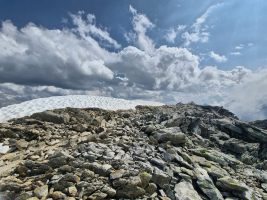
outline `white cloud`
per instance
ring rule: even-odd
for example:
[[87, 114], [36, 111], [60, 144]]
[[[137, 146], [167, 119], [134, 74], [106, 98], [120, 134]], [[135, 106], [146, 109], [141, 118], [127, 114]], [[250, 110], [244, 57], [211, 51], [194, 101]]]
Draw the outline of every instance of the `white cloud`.
[[85, 13], [82, 11], [81, 11], [76, 15], [71, 14], [72, 20], [74, 24], [78, 28], [74, 30], [76, 30], [79, 32], [80, 36], [84, 38], [85, 39], [90, 41], [92, 36], [97, 38], [101, 41], [107, 42], [106, 46], [107, 45], [112, 45], [112, 47], [118, 48], [122, 47], [121, 46], [117, 41], [113, 39], [107, 31], [97, 27], [96, 24], [96, 20], [95, 15], [89, 14], [83, 19]]
[[222, 5], [223, 4], [219, 3], [214, 5], [213, 5], [208, 8], [205, 13], [198, 18], [196, 20], [193, 25], [192, 25], [190, 30], [187, 31], [182, 34], [182, 37], [185, 41], [185, 46], [189, 46], [192, 42], [193, 43], [199, 42], [204, 43], [208, 42], [210, 34], [207, 30], [208, 25], [203, 27], [203, 26], [210, 15], [215, 9]]
[[[7, 102], [11, 103], [41, 97], [56, 95], [79, 94], [95, 94], [117, 97], [150, 99], [156, 101], [162, 101], [167, 103], [186, 102], [194, 101], [201, 104], [223, 105], [232, 110], [244, 118], [248, 115], [254, 118], [267, 116], [265, 109], [267, 100], [265, 89], [267, 85], [267, 70], [251, 71], [244, 67], [236, 67], [231, 70], [222, 70], [214, 66], [199, 66], [199, 57], [195, 55], [186, 48], [162, 46], [156, 47], [153, 40], [147, 34], [147, 30], [154, 26], [146, 16], [137, 12], [134, 8], [130, 7], [133, 18], [132, 23], [135, 36], [134, 41], [135, 46], [130, 46], [120, 49], [116, 52], [105, 49], [109, 44], [116, 48], [118, 43], [110, 37], [107, 31], [95, 25], [95, 15], [87, 15], [85, 19], [81, 14], [71, 16], [75, 23], [75, 28], [53, 29], [48, 29], [31, 24], [19, 29], [8, 21], [3, 22], [0, 33], [0, 106]], [[213, 52], [217, 61], [225, 61], [224, 57]], [[201, 24], [205, 21], [205, 17], [195, 23]], [[247, 94], [251, 94], [249, 98], [245, 98]]]
[[222, 63], [222, 62], [226, 62], [227, 60], [226, 56], [222, 55], [220, 55], [216, 53], [213, 51], [212, 50], [209, 54], [209, 56], [217, 62]]
[[242, 50], [244, 47], [244, 45], [242, 44], [239, 45], [234, 48], [237, 50]]
[[178, 27], [174, 28], [170, 28], [167, 32], [164, 37], [166, 40], [167, 41], [171, 43], [174, 43], [175, 39], [176, 39], [178, 34], [182, 32], [181, 31], [185, 29], [187, 27], [184, 25], [179, 25]]
[[243, 55], [242, 54], [242, 53], [238, 51], [233, 51], [235, 52], [231, 52], [230, 55], [237, 56]]
[[136, 46], [142, 50], [146, 51], [147, 52], [151, 52], [153, 51], [155, 47], [154, 43], [146, 34], [148, 29], [150, 29], [154, 27], [155, 25], [143, 14], [139, 14], [135, 8], [133, 8], [130, 4], [129, 9], [129, 11], [132, 13], [133, 17], [132, 22], [133, 28], [136, 33]]

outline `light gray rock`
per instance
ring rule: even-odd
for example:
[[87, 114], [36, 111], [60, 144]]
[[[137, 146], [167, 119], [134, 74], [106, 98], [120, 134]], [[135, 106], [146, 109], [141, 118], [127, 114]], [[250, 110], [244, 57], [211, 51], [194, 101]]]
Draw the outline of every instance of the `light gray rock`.
[[175, 190], [174, 188], [175, 194], [175, 196], [176, 200], [202, 200], [202, 199], [197, 192], [196, 192], [191, 183], [184, 181], [181, 182], [175, 185]]
[[34, 190], [34, 194], [39, 198], [41, 199], [42, 197], [43, 199], [47, 197], [48, 193], [48, 185], [44, 185], [40, 187], [38, 187]]
[[200, 188], [203, 192], [204, 193], [212, 200], [224, 200], [223, 196], [222, 195], [218, 189], [215, 186], [212, 180], [209, 176], [206, 170], [202, 169], [204, 168], [197, 167], [196, 169], [195, 167], [195, 172], [197, 179], [197, 183]]
[[169, 141], [170, 142], [174, 145], [184, 144], [186, 142], [186, 138], [185, 134], [181, 132], [181, 130], [177, 127], [171, 127], [169, 128], [161, 129], [154, 133], [153, 137], [159, 142], [165, 142]]

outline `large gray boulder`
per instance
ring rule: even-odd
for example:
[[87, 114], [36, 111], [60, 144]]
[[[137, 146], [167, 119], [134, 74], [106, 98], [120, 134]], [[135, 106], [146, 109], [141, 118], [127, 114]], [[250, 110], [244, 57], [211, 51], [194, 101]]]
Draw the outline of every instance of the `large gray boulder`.
[[166, 128], [158, 130], [153, 136], [159, 143], [164, 142], [170, 142], [174, 145], [184, 144], [186, 141], [186, 137], [184, 133], [182, 132], [181, 131], [179, 127], [169, 127], [171, 128]]
[[51, 111], [44, 111], [46, 112], [36, 113], [31, 116], [31, 117], [35, 119], [43, 121], [50, 122], [57, 124], [68, 123], [70, 119], [70, 116], [66, 113], [62, 114], [58, 114]]
[[204, 193], [210, 198], [208, 199], [215, 200], [224, 200], [223, 196], [222, 195], [218, 189], [215, 186], [212, 180], [209, 176], [206, 170], [200, 167], [196, 167], [198, 168], [195, 168], [195, 172], [197, 179], [197, 183], [200, 188], [203, 192]]

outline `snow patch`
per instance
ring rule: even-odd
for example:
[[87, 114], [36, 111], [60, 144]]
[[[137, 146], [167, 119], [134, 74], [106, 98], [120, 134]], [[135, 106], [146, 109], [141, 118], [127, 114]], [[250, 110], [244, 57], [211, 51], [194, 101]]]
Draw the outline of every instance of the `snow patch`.
[[163, 105], [162, 103], [149, 101], [137, 100], [130, 100], [120, 99], [108, 97], [95, 96], [81, 95], [71, 95], [67, 96], [58, 96], [45, 98], [41, 98], [28, 101], [18, 104], [16, 104], [0, 108], [0, 122], [5, 122], [11, 119], [29, 116], [35, 113], [44, 111], [69, 107], [76, 108], [88, 108], [92, 107], [105, 109], [109, 110], [130, 109], [134, 109], [138, 105], [147, 105], [158, 106]]
[[[10, 148], [8, 147], [10, 146], [7, 146], [2, 143], [0, 143], [0, 154], [4, 154], [8, 152]], [[0, 199], [1, 200], [1, 197]]]

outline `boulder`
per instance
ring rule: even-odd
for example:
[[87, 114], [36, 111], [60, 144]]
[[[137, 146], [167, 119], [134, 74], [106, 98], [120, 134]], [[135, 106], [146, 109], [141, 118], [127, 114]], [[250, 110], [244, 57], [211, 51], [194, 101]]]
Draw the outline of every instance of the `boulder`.
[[184, 133], [182, 132], [181, 132], [180, 128], [176, 127], [169, 127], [171, 128], [167, 128], [161, 129], [155, 132], [153, 136], [157, 141], [161, 143], [162, 142], [170, 142], [174, 145], [178, 145], [183, 144], [186, 142], [186, 137]]
[[70, 116], [66, 113], [62, 114], [58, 114], [51, 111], [44, 111], [46, 112], [36, 113], [31, 116], [31, 117], [35, 119], [43, 121], [50, 122], [57, 124], [68, 123], [70, 120]]
[[206, 170], [202, 169], [204, 168], [197, 167], [195, 170], [195, 172], [197, 179], [197, 183], [199, 187], [203, 192], [205, 194], [210, 198], [208, 199], [217, 200], [224, 200], [224, 199], [222, 195], [218, 189], [215, 186], [212, 180], [209, 176]]
[[239, 181], [228, 176], [224, 176], [226, 177], [219, 178], [216, 183], [216, 185], [220, 188], [225, 191], [228, 191], [243, 192], [248, 190], [248, 187], [243, 183]]

